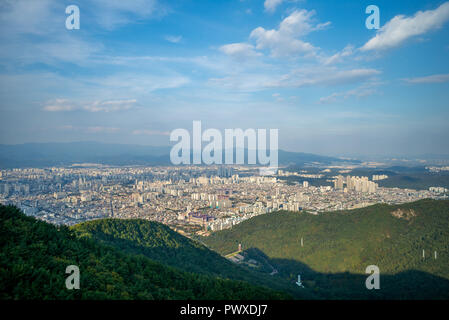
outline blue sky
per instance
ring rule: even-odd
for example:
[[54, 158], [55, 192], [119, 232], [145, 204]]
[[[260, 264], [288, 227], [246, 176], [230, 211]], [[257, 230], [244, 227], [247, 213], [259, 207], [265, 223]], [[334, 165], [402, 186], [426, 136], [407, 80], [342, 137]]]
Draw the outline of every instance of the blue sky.
[[[27, 0], [5, 0], [0, 3], [0, 143], [91, 141], [161, 145], [169, 145], [169, 131], [178, 128], [191, 129], [193, 120], [201, 120], [204, 128], [279, 128], [279, 145], [282, 149], [333, 155], [406, 155], [430, 153], [449, 154], [449, 1], [356, 1], [230, 0], [226, 1], [90, 0], [77, 1]], [[380, 30], [367, 30], [365, 8], [372, 3], [380, 8]], [[65, 8], [72, 4], [80, 7], [80, 30], [67, 30]]]

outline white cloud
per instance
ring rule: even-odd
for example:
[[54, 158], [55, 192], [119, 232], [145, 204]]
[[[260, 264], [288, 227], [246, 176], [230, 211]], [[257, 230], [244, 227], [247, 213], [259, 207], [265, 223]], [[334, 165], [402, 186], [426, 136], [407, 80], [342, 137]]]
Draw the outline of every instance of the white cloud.
[[334, 86], [355, 83], [371, 79], [382, 72], [374, 69], [361, 69], [339, 70], [337, 68], [323, 67], [318, 67], [307, 70], [302, 69], [295, 70], [288, 74], [280, 75], [269, 73], [237, 74], [220, 78], [213, 78], [208, 80], [210, 84], [223, 88], [229, 88], [244, 91], [255, 91], [273, 88], [296, 88], [310, 86]]
[[189, 78], [179, 75], [168, 76], [163, 76], [147, 74], [146, 75], [126, 74], [123, 73], [101, 78], [92, 79], [92, 82], [110, 89], [125, 90], [128, 92], [147, 93], [162, 89], [172, 89], [180, 87], [190, 82]]
[[134, 107], [137, 102], [134, 98], [130, 100], [115, 100], [101, 101], [97, 101], [91, 104], [85, 105], [82, 109], [92, 112], [101, 112], [99, 111], [108, 112], [112, 112], [116, 111], [127, 110], [133, 107]]
[[331, 103], [335, 102], [340, 98], [344, 99], [345, 100], [351, 97], [355, 97], [359, 98], [369, 96], [374, 94], [378, 92], [377, 91], [376, 89], [368, 85], [363, 85], [359, 87], [358, 88], [343, 92], [335, 92], [328, 96], [320, 98], [319, 101], [321, 103]]
[[347, 45], [343, 50], [329, 57], [323, 59], [323, 63], [324, 65], [328, 65], [340, 62], [344, 59], [343, 58], [350, 56], [354, 53], [354, 46], [351, 45]]
[[438, 83], [449, 82], [449, 74], [437, 74], [433, 75], [422, 77], [408, 78], [403, 80], [409, 83], [417, 84], [424, 83]]
[[22, 66], [34, 63], [41, 63], [53, 65], [59, 62], [65, 62], [81, 64], [88, 60], [94, 54], [99, 52], [103, 47], [101, 43], [82, 39], [81, 33], [77, 32], [68, 33], [65, 27], [65, 21], [66, 17], [64, 4], [58, 1], [44, 0], [37, 1], [29, 0], [7, 0], [0, 3], [0, 58], [6, 60], [1, 62], [10, 66], [16, 64]]
[[219, 78], [210, 78], [208, 81], [209, 84], [216, 87], [237, 90], [241, 91], [250, 92], [261, 90], [268, 88], [271, 80], [272, 82], [272, 76], [263, 73], [251, 74], [241, 73], [231, 75]]
[[99, 126], [95, 126], [93, 127], [87, 127], [85, 131], [88, 133], [116, 133], [116, 132], [120, 131], [120, 129], [115, 127], [107, 127]]
[[31, 61], [34, 59], [50, 64], [56, 61], [71, 62], [69, 63], [83, 64], [87, 62], [93, 55], [101, 51], [104, 47], [100, 44], [91, 43], [72, 37], [61, 37], [61, 38], [42, 43], [32, 46], [30, 44], [29, 50], [34, 53], [27, 57], [27, 60]]
[[[56, 43], [60, 52], [70, 46], [73, 50], [80, 41], [79, 39], [75, 45], [71, 45], [75, 37], [69, 37], [65, 25], [66, 16], [65, 9], [67, 5], [60, 1], [48, 0], [1, 0], [0, 5], [0, 33], [1, 43], [10, 51], [9, 46], [14, 45], [15, 41], [21, 44], [26, 42], [26, 46], [17, 52], [23, 56], [23, 51], [36, 53], [33, 44], [39, 43], [53, 45], [53, 51]], [[90, 0], [88, 4], [80, 6], [81, 18], [81, 29], [84, 29], [83, 25], [90, 27], [97, 26], [110, 30], [126, 24], [138, 22], [145, 19], [161, 16], [167, 14], [167, 8], [156, 0]], [[19, 38], [25, 35], [35, 36], [31, 41], [29, 37], [26, 40]], [[91, 44], [97, 47], [97, 42]], [[69, 57], [74, 55], [69, 53]]]
[[254, 50], [255, 49], [253, 45], [246, 43], [234, 43], [230, 44], [224, 45], [219, 48], [220, 51], [232, 57], [239, 59], [245, 59], [258, 56], [262, 55]]
[[168, 35], [164, 37], [166, 38], [165, 39], [170, 42], [173, 43], [178, 43], [182, 40], [182, 36], [178, 36]]
[[370, 79], [380, 74], [380, 71], [373, 69], [361, 69], [339, 70], [335, 68], [316, 68], [309, 70], [298, 70], [286, 75], [275, 81], [271, 82], [268, 86], [273, 87], [300, 87], [317, 85], [322, 86], [333, 86], [354, 83]]
[[117, 27], [142, 20], [150, 18], [157, 15], [164, 15], [168, 11], [158, 1], [154, 0], [92, 0], [93, 4], [92, 12], [94, 13], [96, 22], [102, 27], [109, 30], [115, 29]]
[[264, 5], [266, 11], [270, 12], [274, 12], [276, 9], [284, 0], [265, 0]]
[[103, 9], [103, 11], [109, 10], [127, 12], [144, 16], [152, 14], [156, 8], [157, 2], [156, 0], [129, 0], [125, 1], [119, 0], [90, 0], [99, 7]]
[[[65, 31], [65, 20], [66, 18], [65, 9], [68, 4], [63, 1], [47, 0], [2, 0], [0, 3], [0, 24], [8, 27], [8, 33], [22, 34], [23, 33], [41, 35], [45, 35], [51, 32], [53, 33], [57, 30]], [[167, 5], [163, 4], [156, 0], [90, 0], [84, 5], [80, 4], [81, 22], [81, 30], [85, 22], [88, 26], [98, 25], [102, 28], [109, 30], [131, 23], [139, 22], [146, 19], [164, 16], [169, 12]], [[0, 30], [2, 33], [6, 30]]]
[[43, 107], [43, 111], [54, 112], [82, 110], [93, 112], [111, 112], [131, 109], [138, 102], [134, 99], [126, 100], [115, 100], [97, 101], [85, 104], [76, 103], [65, 99], [56, 99], [50, 102]]
[[170, 134], [170, 132], [166, 131], [161, 131], [153, 130], [143, 129], [141, 130], [134, 130], [132, 133], [135, 135], [147, 135], [151, 136], [156, 135], [169, 136]]
[[316, 30], [321, 30], [327, 27], [331, 22], [327, 22], [322, 24], [314, 24], [313, 17], [316, 11], [296, 10], [292, 13], [281, 22], [278, 29], [267, 30], [262, 27], [258, 27], [251, 32], [250, 37], [251, 39], [255, 40], [257, 50], [266, 49], [270, 50], [272, 56], [276, 57], [296, 55], [301, 54], [307, 56], [313, 56], [318, 48], [315, 47], [311, 44], [298, 38]]
[[57, 34], [52, 37], [41, 41], [32, 41], [26, 42], [22, 39], [18, 40], [0, 42], [0, 55], [1, 63], [10, 66], [17, 65], [22, 66], [35, 63], [40, 63], [55, 66], [61, 63], [69, 63], [79, 65], [86, 65], [92, 57], [103, 49], [102, 43], [90, 43], [72, 36], [61, 37]]
[[99, 126], [89, 126], [87, 127], [83, 126], [63, 125], [58, 128], [64, 130], [69, 131], [73, 131], [87, 133], [95, 134], [100, 133], [115, 133], [120, 131], [120, 128], [115, 127]]
[[418, 11], [413, 17], [408, 17], [401, 15], [396, 16], [389, 21], [377, 32], [376, 36], [369, 40], [361, 49], [362, 51], [375, 50], [382, 50], [392, 48], [398, 46], [411, 37], [424, 34], [440, 27], [449, 19], [449, 2], [445, 2], [434, 10]]
[[75, 106], [67, 100], [65, 99], [54, 99], [56, 100], [50, 102], [46, 105], [43, 108], [44, 111], [54, 112], [65, 111], [71, 111], [76, 109], [76, 106]]
[[[0, 24], [1, 28], [0, 33], [2, 37], [20, 34], [27, 34], [42, 35], [47, 34], [58, 21], [54, 13], [58, 9], [63, 10], [62, 4], [49, 0], [31, 1], [33, 0], [3, 0], [0, 4]], [[64, 23], [65, 15], [61, 15], [60, 22]]]
[[277, 102], [282, 102], [286, 100], [280, 95], [282, 94], [277, 93], [273, 93], [272, 96]]
[[337, 101], [337, 98], [342, 94], [336, 93], [332, 93], [331, 95], [324, 97], [320, 98], [319, 102], [322, 103], [331, 103]]

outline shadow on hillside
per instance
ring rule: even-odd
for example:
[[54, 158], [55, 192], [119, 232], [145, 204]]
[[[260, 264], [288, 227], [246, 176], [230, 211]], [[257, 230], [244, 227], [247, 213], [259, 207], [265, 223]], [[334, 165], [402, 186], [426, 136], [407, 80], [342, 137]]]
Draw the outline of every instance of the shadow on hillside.
[[295, 286], [290, 284], [287, 279], [271, 277], [261, 270], [256, 270], [236, 264], [204, 246], [194, 247], [187, 242], [180, 246], [172, 247], [166, 245], [150, 246], [140, 244], [133, 240], [114, 238], [113, 236], [97, 233], [93, 238], [105, 245], [113, 247], [127, 254], [142, 255], [152, 260], [183, 271], [223, 278], [228, 279], [244, 281], [256, 285], [287, 293], [296, 298], [305, 299], [319, 299], [316, 295], [311, 292], [304, 292], [297, 291]]
[[[242, 264], [241, 268], [212, 251], [205, 248], [193, 248], [189, 246], [175, 247], [162, 246], [158, 247], [147, 247], [130, 240], [119, 239], [106, 237], [97, 237], [97, 240], [102, 240], [106, 244], [111, 245], [127, 253], [140, 254], [158, 262], [186, 271], [245, 281], [283, 291], [299, 299], [449, 299], [449, 280], [421, 271], [412, 270], [392, 275], [383, 275], [381, 269], [380, 290], [367, 290], [365, 284], [368, 274], [363, 274], [364, 270], [357, 274], [347, 272], [330, 274], [317, 272], [302, 262], [286, 259], [271, 259], [258, 248], [250, 248], [242, 252], [246, 261], [253, 259], [258, 262], [258, 268], [250, 268]], [[300, 273], [304, 288], [299, 288], [295, 283]]]
[[[339, 273], [323, 273], [315, 271], [305, 264], [298, 261], [286, 259], [271, 259], [260, 250], [256, 248], [249, 248], [243, 252], [247, 259], [253, 259], [263, 264], [261, 270], [265, 271], [270, 278], [269, 271], [275, 268], [278, 272], [277, 274], [270, 276], [282, 278], [289, 282], [291, 286], [296, 287], [298, 292], [302, 290], [307, 291], [318, 298], [325, 299], [390, 299], [394, 300], [401, 299], [449, 299], [449, 280], [429, 273], [415, 270], [410, 270], [394, 274], [382, 274], [382, 270], [380, 270], [380, 290], [367, 290], [365, 282], [369, 274], [364, 274], [365, 270], [361, 270], [360, 274], [356, 274], [347, 272]], [[300, 274], [304, 288], [299, 288], [295, 283], [297, 279]]]
[[[125, 239], [116, 238], [107, 234], [96, 233], [94, 237], [96, 240], [112, 246], [129, 254], [143, 255], [153, 260], [184, 271], [205, 274], [218, 277], [240, 280], [286, 292], [299, 299], [449, 299], [449, 280], [424, 272], [412, 270], [392, 275], [383, 275], [381, 270], [380, 284], [381, 290], [366, 290], [365, 281], [369, 275], [360, 270], [360, 275], [347, 272], [333, 274], [317, 272], [302, 262], [286, 259], [271, 259], [263, 252], [256, 248], [249, 248], [242, 253], [248, 263], [242, 263], [238, 265], [224, 258], [217, 253], [202, 246], [195, 246], [189, 241], [178, 241], [178, 245], [173, 245], [168, 238], [163, 240], [159, 239], [160, 243], [154, 243], [150, 237], [147, 244]], [[300, 288], [295, 283], [299, 273], [305, 288]], [[249, 262], [255, 260], [256, 264]]]

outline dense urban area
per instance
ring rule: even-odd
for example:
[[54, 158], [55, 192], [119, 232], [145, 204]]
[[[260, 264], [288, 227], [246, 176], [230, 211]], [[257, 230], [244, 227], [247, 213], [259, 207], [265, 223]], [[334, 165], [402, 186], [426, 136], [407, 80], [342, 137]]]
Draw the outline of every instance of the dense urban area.
[[[71, 225], [89, 220], [108, 217], [121, 218], [140, 218], [161, 222], [170, 226], [182, 233], [195, 233], [206, 235], [211, 232], [228, 228], [254, 216], [271, 212], [284, 210], [298, 212], [304, 210], [312, 214], [329, 211], [359, 208], [378, 203], [399, 204], [426, 198], [441, 199], [447, 198], [447, 189], [437, 186], [424, 190], [419, 190], [379, 187], [377, 181], [387, 179], [388, 175], [373, 175], [369, 178], [347, 175], [350, 170], [340, 169], [337, 175], [329, 175], [330, 169], [323, 168], [319, 173], [311, 173], [306, 170], [290, 171], [280, 169], [275, 176], [259, 176], [259, 168], [247, 166], [112, 167], [90, 164], [82, 164], [69, 167], [35, 168], [4, 170], [0, 172], [0, 203], [16, 205], [27, 214], [54, 224], [62, 224]], [[327, 176], [332, 185], [313, 186], [308, 183]], [[302, 182], [288, 183], [283, 177], [302, 177]], [[436, 171], [433, 167], [428, 170]]]

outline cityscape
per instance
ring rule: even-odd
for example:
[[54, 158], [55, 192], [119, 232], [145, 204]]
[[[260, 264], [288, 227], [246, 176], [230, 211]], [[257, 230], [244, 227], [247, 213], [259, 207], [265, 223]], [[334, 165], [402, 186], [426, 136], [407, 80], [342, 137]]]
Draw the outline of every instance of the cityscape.
[[[293, 172], [279, 169], [275, 176], [259, 176], [259, 168], [248, 166], [187, 166], [149, 167], [112, 167], [88, 164], [69, 167], [34, 169], [22, 169], [2, 170], [0, 178], [0, 203], [16, 205], [26, 214], [51, 223], [71, 225], [94, 219], [109, 218], [135, 219], [140, 218], [164, 223], [184, 234], [192, 232], [203, 235], [216, 231], [226, 229], [255, 216], [272, 212], [285, 211], [299, 212], [306, 211], [310, 214], [360, 208], [379, 203], [396, 204], [412, 202], [422, 199], [447, 199], [448, 188], [440, 187], [431, 187], [426, 190], [420, 190], [379, 187], [376, 181], [387, 179], [388, 175], [374, 175], [370, 177], [360, 177], [348, 175], [349, 170], [342, 168], [336, 176], [329, 176], [327, 180], [334, 185], [314, 186], [308, 184], [332, 171], [328, 168], [321, 169], [322, 173], [312, 174], [304, 170]], [[305, 180], [291, 184], [278, 178], [287, 176], [297, 176]]]
[[[280, 319], [328, 311], [331, 316], [368, 313], [384, 318], [387, 307], [397, 306], [401, 313], [448, 307], [449, 284], [449, 0], [101, 0], [0, 0], [0, 301], [17, 316], [25, 310], [45, 314], [109, 317], [106, 313], [130, 315], [139, 311], [151, 317], [171, 319], [230, 318]], [[390, 301], [414, 301], [406, 305]], [[430, 309], [424, 303], [433, 300]]]

